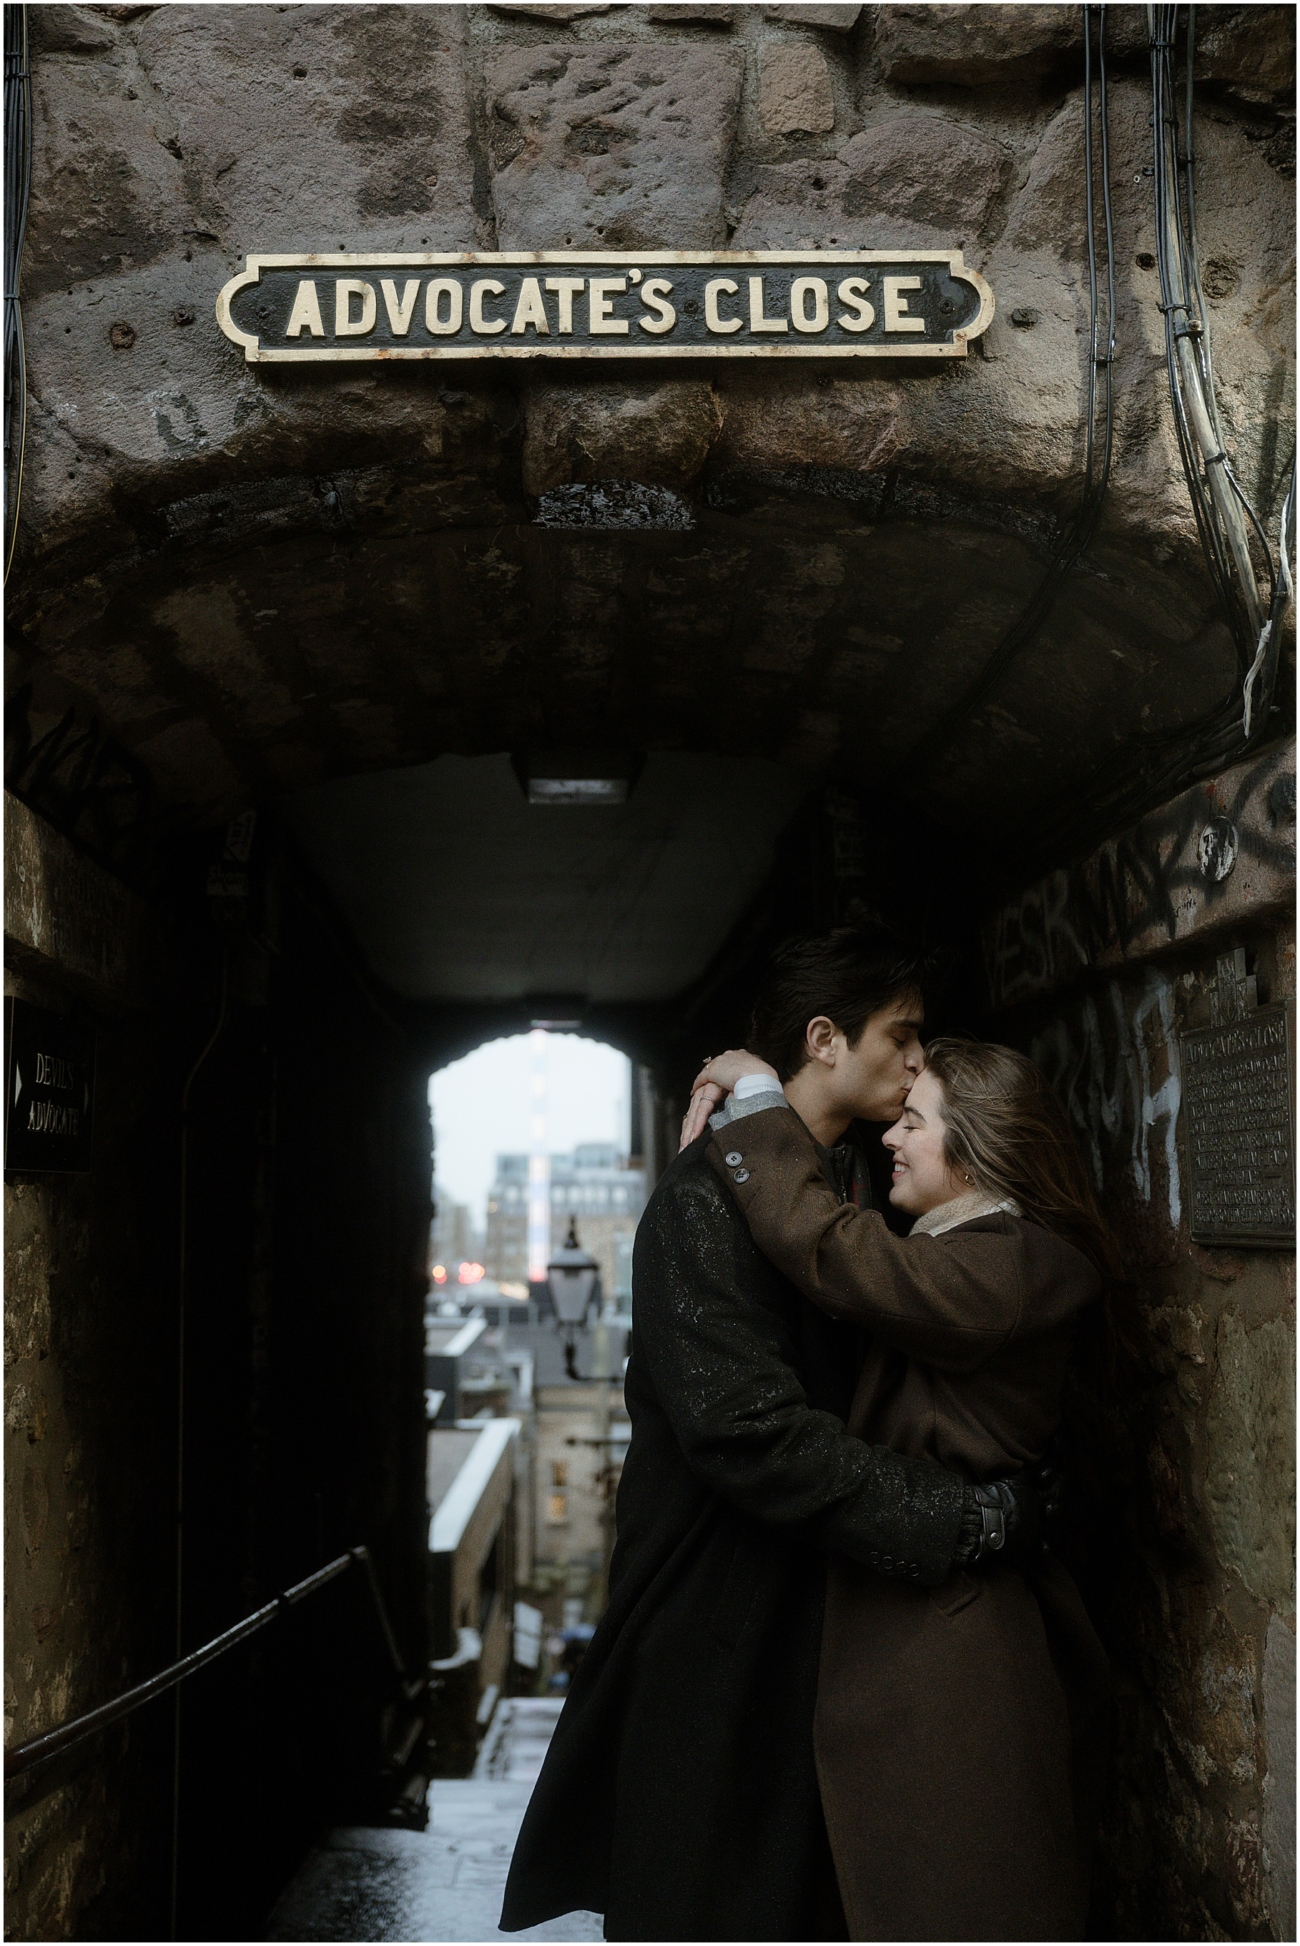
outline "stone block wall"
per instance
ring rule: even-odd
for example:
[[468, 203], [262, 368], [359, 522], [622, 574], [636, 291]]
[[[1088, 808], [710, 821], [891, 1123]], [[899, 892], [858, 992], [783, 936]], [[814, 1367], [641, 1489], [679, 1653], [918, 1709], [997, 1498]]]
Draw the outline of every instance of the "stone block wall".
[[[1192, 718], [1226, 688], [1233, 659], [1207, 586], [1170, 426], [1152, 235], [1144, 11], [1109, 6], [1119, 345], [1114, 476], [1099, 536], [1015, 681], [926, 775], [923, 739], [1030, 597], [1080, 486], [1087, 371], [1080, 10], [1069, 6], [65, 6], [32, 8], [36, 162], [22, 287], [31, 392], [26, 481], [11, 594], [12, 642], [37, 740], [75, 703], [91, 708], [141, 765], [177, 828], [198, 831], [325, 779], [565, 736], [654, 748], [756, 751], [851, 792], [921, 752], [904, 823], [960, 832], [973, 879], [991, 875], [1124, 739]], [[1074, 1422], [1080, 1474], [1120, 1493], [1077, 1544], [1119, 1671], [1123, 1741], [1103, 1851], [1101, 1922], [1125, 1936], [1287, 1937], [1285, 1696], [1294, 1637], [1281, 1522], [1289, 1300], [1276, 1254], [1192, 1246], [1181, 1197], [1178, 1036], [1205, 1017], [1220, 950], [1242, 946], [1268, 999], [1293, 991], [1283, 925], [1288, 768], [1227, 775], [989, 919], [996, 1028], [1033, 1046], [1071, 1100], [1139, 1281], [1134, 1341], [1107, 1374], [1082, 1374]], [[428, 1220], [422, 1069], [288, 852], [268, 870], [273, 899], [235, 955], [232, 1029], [202, 1084], [200, 1341], [212, 1373], [198, 1422], [213, 1450], [239, 1453], [234, 1487], [214, 1463], [194, 1486], [211, 1545], [193, 1588], [193, 1621], [217, 1626], [336, 1547], [371, 1538], [412, 1655], [421, 1638], [418, 1261]], [[180, 1088], [216, 1017], [222, 946], [198, 915], [206, 856], [176, 897], [140, 902], [14, 814], [10, 977], [40, 1004], [89, 1007], [101, 1032], [103, 1141], [90, 1179], [11, 1185], [12, 1732], [19, 1739], [143, 1672], [165, 1654]], [[439, 366], [267, 372], [247, 367], [214, 326], [213, 297], [251, 250], [880, 246], [962, 248], [997, 291], [997, 317], [971, 357], [938, 370], [608, 367], [591, 379]], [[1293, 15], [1286, 7], [1202, 8], [1197, 96], [1200, 238], [1224, 417], [1239, 473], [1272, 522], [1288, 445], [1294, 227]], [[12, 1928], [49, 1938], [153, 1926], [144, 1886], [166, 1883], [166, 1818], [138, 1718], [106, 1796], [97, 1759], [11, 1825]], [[684, 1028], [674, 1071], [734, 1037], [725, 982], [749, 964], [737, 946]], [[838, 890], [782, 867], [770, 924], [838, 910]], [[679, 1103], [646, 1100], [650, 1147], [672, 1153]], [[873, 848], [862, 891], [876, 902], [892, 862]], [[268, 1650], [256, 1699], [293, 1668]], [[307, 1776], [311, 1737], [286, 1742]]]
[[1198, 787], [994, 914], [984, 930], [997, 1033], [1025, 1045], [1056, 1084], [1080, 1135], [1134, 1282], [1079, 1363], [1068, 1420], [1073, 1560], [1116, 1669], [1115, 1747], [1096, 1876], [1098, 1937], [1285, 1940], [1294, 1937], [1295, 1427], [1294, 1279], [1292, 1250], [1199, 1245], [1189, 1237], [1189, 1162], [1179, 1037], [1208, 1024], [1218, 1000], [1222, 957], [1241, 948], [1259, 1004], [1294, 1003], [1294, 745], [1283, 746]]
[[[164, 1571], [173, 1555], [175, 1170], [176, 1106], [172, 1052], [150, 1008], [158, 1003], [161, 943], [155, 914], [11, 797], [5, 807], [6, 996], [93, 1022], [97, 1038], [95, 1169], [90, 1175], [9, 1176], [5, 1188], [6, 1746], [11, 1747], [105, 1700], [170, 1660], [172, 1615]], [[121, 1937], [132, 1921], [160, 1933], [166, 1926], [166, 1875], [156, 1869], [167, 1826], [167, 1731], [154, 1714], [108, 1734], [94, 1766], [75, 1767], [6, 1825], [6, 1898], [12, 1931], [28, 1938]]]
[[[1053, 532], [1078, 495], [1086, 363], [1081, 16], [1071, 6], [918, 6], [293, 6], [34, 7], [35, 173], [23, 282], [32, 407], [16, 591], [42, 711], [59, 711], [69, 690], [93, 700], [171, 800], [197, 819], [231, 816], [264, 791], [535, 735], [547, 712], [530, 688], [551, 683], [584, 735], [680, 747], [729, 684], [736, 746], [760, 743], [789, 763], [849, 772], [914, 741], [1032, 590]], [[928, 371], [858, 363], [608, 367], [580, 378], [531, 366], [352, 366], [332, 372], [248, 368], [214, 326], [213, 297], [252, 250], [879, 247], [885, 238], [905, 247], [960, 248], [996, 289], [997, 315], [971, 356]], [[1089, 726], [1057, 721], [1063, 698], [1086, 690], [1106, 723], [1136, 719], [1157, 648], [1178, 658], [1189, 711], [1220, 694], [1224, 643], [1205, 586], [1170, 423], [1152, 242], [1148, 64], [1141, 8], [1108, 6], [1117, 289], [1116, 444], [1110, 498], [1079, 608], [1053, 618], [1031, 707], [993, 713], [932, 787], [945, 808], [976, 787], [991, 829], [1018, 816], [1067, 749], [1085, 770], [1110, 748]], [[1222, 6], [1202, 17], [1198, 210], [1221, 393], [1239, 475], [1265, 509], [1276, 503], [1286, 444], [1294, 219], [1289, 12]]]
[[[181, 1100], [191, 1074], [186, 1245], [184, 1648], [194, 1648], [349, 1546], [368, 1544], [409, 1670], [427, 1659], [423, 1469], [423, 1248], [431, 1209], [427, 1067], [365, 981], [304, 867], [271, 836], [253, 853], [254, 906], [237, 918], [204, 894], [210, 853], [198, 844], [174, 860], [176, 882], [145, 897], [128, 889], [13, 797], [6, 804], [6, 993], [93, 1024], [98, 1053], [92, 1166], [88, 1174], [6, 1176], [6, 1742], [10, 1748], [118, 1695], [174, 1657]], [[347, 1577], [183, 1689], [180, 1936], [248, 1937], [325, 1809], [370, 1810], [357, 1796], [377, 1770], [392, 1676], [358, 1576]], [[170, 1937], [172, 1701], [167, 1699], [72, 1754], [27, 1797], [12, 1796], [6, 1832], [7, 1925], [15, 1938]]]

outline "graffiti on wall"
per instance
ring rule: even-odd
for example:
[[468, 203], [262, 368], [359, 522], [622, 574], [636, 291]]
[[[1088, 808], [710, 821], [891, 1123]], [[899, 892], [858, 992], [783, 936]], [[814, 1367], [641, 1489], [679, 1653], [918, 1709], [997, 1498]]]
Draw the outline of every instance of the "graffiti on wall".
[[1181, 1093], [1174, 989], [1157, 968], [1147, 967], [1133, 975], [1114, 979], [1042, 1027], [1030, 1043], [1030, 1055], [1051, 1081], [1080, 1138], [1097, 1189], [1106, 1191], [1111, 1204], [1139, 1216], [1148, 1244], [1160, 1256], [1172, 1250], [1182, 1217], [1182, 1191], [1178, 1147], [1178, 1121]]
[[1199, 937], [1202, 933], [1278, 910], [1294, 901], [1295, 759], [1292, 743], [1181, 794], [1074, 866], [1052, 873], [996, 912], [985, 927], [984, 944], [989, 991], [995, 1007], [1013, 1004], [1066, 984], [1089, 968], [1105, 969]]

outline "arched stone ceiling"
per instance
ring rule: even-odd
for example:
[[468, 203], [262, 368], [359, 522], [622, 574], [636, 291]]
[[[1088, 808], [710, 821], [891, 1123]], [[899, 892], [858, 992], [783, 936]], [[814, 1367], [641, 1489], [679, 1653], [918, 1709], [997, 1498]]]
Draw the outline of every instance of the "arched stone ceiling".
[[[24, 286], [32, 405], [18, 561], [10, 584], [11, 649], [41, 722], [79, 698], [145, 763], [166, 803], [199, 824], [341, 779], [546, 743], [614, 743], [783, 766], [804, 790], [820, 779], [886, 792], [981, 854], [1016, 847], [1096, 764], [1141, 734], [1189, 720], [1224, 693], [1234, 666], [1199, 557], [1170, 428], [1152, 247], [1142, 10], [1110, 8], [1118, 334], [1115, 471], [1100, 533], [1036, 639], [964, 730], [932, 753], [926, 738], [1030, 597], [1080, 489], [1088, 345], [1083, 243], [1081, 56], [1076, 10], [1054, 7], [723, 8], [705, 24], [690, 10], [170, 6], [35, 8], [36, 171]], [[960, 246], [994, 286], [999, 311], [986, 337], [962, 363], [570, 370], [495, 366], [247, 368], [213, 323], [213, 297], [250, 249], [546, 247], [567, 240], [590, 247]], [[1288, 56], [1274, 8], [1223, 8], [1204, 36], [1198, 129], [1201, 228], [1224, 410], [1247, 487], [1269, 504], [1286, 458], [1292, 217], [1284, 148]], [[817, 111], [780, 107], [802, 73]]]
[[[1040, 510], [887, 476], [744, 465], [707, 477], [686, 531], [541, 528], [499, 479], [447, 481], [441, 469], [389, 461], [214, 488], [159, 511], [152, 548], [135, 548], [15, 605], [37, 668], [86, 693], [171, 798], [208, 822], [277, 793], [356, 771], [542, 743], [597, 742], [747, 752], [858, 784], [902, 768], [906, 793], [922, 782], [938, 814], [965, 823], [1028, 815], [1140, 728], [1161, 727], [1210, 706], [1231, 678], [1232, 654], [1197, 562], [1102, 537], [994, 704], [930, 772], [925, 731], [961, 693], [1033, 592], [1044, 566], [1049, 522]], [[505, 461], [490, 409], [514, 403], [488, 392], [442, 408], [476, 458]]]

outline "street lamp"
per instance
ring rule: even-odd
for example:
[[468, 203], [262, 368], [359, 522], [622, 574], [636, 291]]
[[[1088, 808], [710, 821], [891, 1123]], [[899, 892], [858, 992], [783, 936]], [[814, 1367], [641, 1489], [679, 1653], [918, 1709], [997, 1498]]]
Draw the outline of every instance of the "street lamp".
[[558, 1323], [566, 1332], [565, 1365], [567, 1375], [574, 1380], [580, 1379], [575, 1360], [574, 1332], [585, 1327], [588, 1310], [593, 1302], [599, 1302], [599, 1267], [597, 1261], [580, 1246], [576, 1228], [576, 1216], [571, 1215], [569, 1232], [565, 1242], [554, 1254], [547, 1267], [547, 1281]]

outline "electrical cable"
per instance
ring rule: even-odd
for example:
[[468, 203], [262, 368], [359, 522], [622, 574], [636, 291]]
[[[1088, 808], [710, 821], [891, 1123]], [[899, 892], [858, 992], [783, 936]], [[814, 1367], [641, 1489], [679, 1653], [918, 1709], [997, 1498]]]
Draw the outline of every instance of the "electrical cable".
[[[1233, 471], [1226, 452], [1211, 375], [1208, 318], [1201, 289], [1195, 233], [1194, 155], [1190, 117], [1180, 127], [1176, 82], [1176, 6], [1148, 7], [1151, 40], [1157, 257], [1165, 331], [1167, 369], [1184, 471], [1211, 571], [1244, 671], [1265, 618], [1266, 602], [1261, 601], [1243, 508], [1258, 536], [1263, 530]], [[1187, 8], [1187, 92], [1190, 105], [1195, 41], [1195, 7]]]
[[24, 332], [18, 289], [30, 198], [32, 147], [32, 127], [28, 17], [27, 5], [5, 5], [4, 100], [5, 140], [4, 229], [4, 437], [6, 489], [12, 469], [13, 487], [5, 492], [5, 546], [3, 578], [6, 584], [15, 551], [24, 472], [28, 406]]
[[[1176, 67], [1178, 7], [1147, 7], [1151, 63], [1155, 232], [1173, 424], [1200, 545], [1235, 649], [1236, 670], [1227, 693], [1193, 720], [1130, 745], [1096, 768], [1076, 789], [1073, 800], [1087, 803], [1092, 824], [1113, 827], [1155, 802], [1246, 754], [1266, 733], [1277, 679], [1282, 625], [1294, 591], [1289, 555], [1295, 544], [1295, 454], [1279, 522], [1277, 562], [1260, 519], [1246, 495], [1227, 455], [1215, 393], [1208, 317], [1199, 269], [1192, 113], [1196, 7], [1187, 7], [1183, 118], [1179, 123]], [[1040, 848], [1047, 854], [1077, 826], [1077, 809], [1040, 830]], [[1268, 568], [1266, 589], [1260, 589], [1250, 535]]]
[[[1289, 557], [1295, 545], [1295, 469], [1293, 460], [1292, 476], [1279, 520], [1279, 559], [1268, 623], [1261, 633], [1256, 654], [1243, 684], [1242, 699], [1242, 733], [1246, 743], [1251, 740], [1253, 732], [1253, 694], [1256, 682], [1263, 676], [1262, 693], [1271, 696], [1275, 680], [1275, 667], [1280, 638], [1280, 624], [1286, 607], [1295, 597]], [[1274, 667], [1269, 669], [1270, 656]]]

